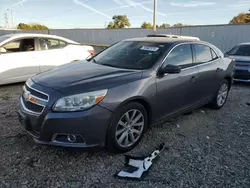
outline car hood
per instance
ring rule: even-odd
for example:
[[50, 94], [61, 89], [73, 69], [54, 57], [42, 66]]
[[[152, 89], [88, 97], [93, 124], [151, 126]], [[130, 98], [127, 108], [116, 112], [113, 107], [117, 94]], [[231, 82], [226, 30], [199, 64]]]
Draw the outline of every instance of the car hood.
[[52, 88], [61, 92], [65, 94], [69, 94], [81, 92], [86, 92], [95, 90], [100, 89], [108, 89], [116, 85], [120, 85], [124, 83], [133, 81], [141, 78], [142, 71], [138, 70], [132, 70], [115, 68], [101, 65], [86, 61], [79, 61], [77, 62], [69, 63], [55, 68], [46, 72], [41, 73], [33, 77], [32, 80], [36, 83], [48, 87]]
[[229, 57], [236, 60], [237, 63], [237, 61], [246, 62], [250, 62], [250, 56], [238, 56], [230, 55], [227, 57]]

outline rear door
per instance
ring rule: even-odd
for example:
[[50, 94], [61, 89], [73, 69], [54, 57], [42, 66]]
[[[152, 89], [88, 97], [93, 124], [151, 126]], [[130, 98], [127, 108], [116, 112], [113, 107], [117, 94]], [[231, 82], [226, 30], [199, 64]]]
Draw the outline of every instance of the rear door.
[[33, 76], [39, 72], [39, 68], [36, 57], [36, 50], [37, 50], [34, 38], [24, 38], [20, 39], [16, 39], [2, 45], [1, 47], [5, 48], [6, 52], [7, 53], [4, 53], [0, 54], [0, 80], [1, 84], [11, 83], [16, 82], [26, 81], [28, 78]]
[[51, 69], [57, 66], [68, 63], [72, 61], [72, 59], [65, 48], [67, 47], [67, 43], [64, 41], [52, 38], [38, 38], [37, 41], [38, 39], [39, 53], [38, 51], [39, 61], [40, 71], [43, 72]]
[[221, 59], [212, 48], [206, 45], [200, 44], [193, 44], [193, 49], [195, 56], [195, 64], [197, 65], [199, 73], [198, 75], [197, 84], [199, 89], [197, 91], [197, 95], [199, 95], [200, 99], [205, 101], [210, 99], [214, 96], [220, 85], [221, 79], [222, 81], [221, 74], [222, 76], [221, 71], [223, 71], [223, 67], [222, 69], [223, 64], [221, 64]]
[[198, 101], [196, 93], [196, 80], [198, 72], [198, 68], [194, 66], [192, 49], [190, 44], [181, 44], [173, 49], [169, 54], [162, 65], [163, 67], [169, 64], [181, 66], [181, 72], [177, 74], [166, 74], [162, 77], [156, 78], [157, 88], [157, 110], [158, 110], [157, 114], [159, 119], [169, 116], [186, 109], [194, 105]]

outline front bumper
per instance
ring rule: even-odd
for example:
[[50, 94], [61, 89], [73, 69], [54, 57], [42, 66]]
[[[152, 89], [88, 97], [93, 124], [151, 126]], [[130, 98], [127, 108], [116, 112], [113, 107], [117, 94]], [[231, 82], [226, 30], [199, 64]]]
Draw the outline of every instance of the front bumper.
[[[79, 112], [68, 112], [62, 113], [52, 112], [51, 108], [54, 102], [49, 101], [48, 104], [40, 114], [36, 113], [33, 113], [25, 107], [24, 102], [25, 99], [22, 96], [20, 99], [20, 107], [18, 113], [18, 118], [20, 122], [23, 127], [34, 139], [36, 143], [42, 144], [58, 146], [73, 147], [90, 147], [105, 146], [106, 133], [112, 113], [112, 112], [102, 107], [97, 105], [90, 109], [85, 111]], [[66, 138], [70, 135], [74, 135], [76, 139], [73, 143]], [[52, 97], [49, 98], [53, 101]]]
[[234, 77], [234, 81], [243, 82], [245, 82], [250, 83], [250, 68], [246, 69], [248, 68], [236, 68], [235, 70]]

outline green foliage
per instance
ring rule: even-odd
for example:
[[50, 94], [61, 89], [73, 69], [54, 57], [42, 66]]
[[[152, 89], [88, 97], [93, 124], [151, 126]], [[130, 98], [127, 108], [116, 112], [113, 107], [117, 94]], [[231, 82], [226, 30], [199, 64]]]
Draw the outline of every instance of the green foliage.
[[162, 25], [161, 24], [159, 28], [166, 28], [170, 27], [170, 24], [164, 23]]
[[153, 25], [151, 23], [143, 22], [141, 26], [141, 28], [153, 28]]
[[112, 17], [113, 21], [114, 22], [109, 22], [108, 27], [106, 27], [110, 29], [115, 28], [126, 28], [131, 26], [131, 25], [127, 16], [125, 15], [116, 15]]
[[250, 14], [248, 13], [241, 13], [236, 16], [234, 17], [233, 18], [229, 23], [230, 24], [245, 24], [250, 23]]
[[[141, 28], [153, 28], [153, 25], [151, 23], [147, 22], [143, 22], [141, 26]], [[163, 24], [159, 26], [160, 25], [156, 25], [156, 28], [166, 28], [170, 27], [170, 24], [164, 23]]]
[[114, 23], [113, 22], [109, 22], [108, 26], [106, 27], [109, 29], [110, 29], [114, 28]]
[[177, 23], [172, 26], [173, 27], [179, 27], [188, 26], [186, 25], [181, 23]]
[[49, 30], [49, 28], [47, 26], [38, 24], [31, 24], [19, 23], [17, 29], [30, 30]]

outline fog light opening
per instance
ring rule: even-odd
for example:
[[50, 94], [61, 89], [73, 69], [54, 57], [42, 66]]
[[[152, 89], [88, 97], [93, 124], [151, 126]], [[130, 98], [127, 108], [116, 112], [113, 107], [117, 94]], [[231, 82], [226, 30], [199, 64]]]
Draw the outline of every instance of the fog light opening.
[[70, 142], [72, 142], [72, 143], [76, 141], [76, 136], [72, 134], [68, 134], [67, 136], [67, 140]]

